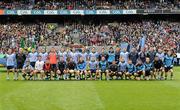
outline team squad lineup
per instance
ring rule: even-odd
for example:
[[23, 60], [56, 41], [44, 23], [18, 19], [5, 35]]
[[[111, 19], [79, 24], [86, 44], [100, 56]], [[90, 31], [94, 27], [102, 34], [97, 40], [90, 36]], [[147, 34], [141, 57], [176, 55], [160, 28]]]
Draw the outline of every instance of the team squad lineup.
[[125, 48], [121, 50], [118, 46], [117, 48], [110, 47], [108, 51], [104, 48], [101, 49], [100, 52], [97, 52], [95, 46], [88, 52], [85, 47], [80, 50], [76, 50], [75, 48], [66, 49], [61, 47], [59, 52], [53, 46], [48, 53], [46, 49], [42, 48], [36, 49], [32, 48], [30, 52], [26, 52], [21, 48], [19, 48], [18, 52], [14, 52], [12, 49], [8, 49], [6, 56], [7, 62], [6, 67], [7, 65], [7, 75], [6, 79], [10, 81], [10, 73], [13, 73], [14, 80], [114, 80], [112, 79], [119, 80], [162, 80], [173, 79], [173, 67], [174, 59], [173, 52], [170, 50], [162, 51], [164, 50], [159, 49], [156, 51], [151, 47], [149, 51], [142, 50], [138, 53], [134, 47], [131, 52], [127, 52]]

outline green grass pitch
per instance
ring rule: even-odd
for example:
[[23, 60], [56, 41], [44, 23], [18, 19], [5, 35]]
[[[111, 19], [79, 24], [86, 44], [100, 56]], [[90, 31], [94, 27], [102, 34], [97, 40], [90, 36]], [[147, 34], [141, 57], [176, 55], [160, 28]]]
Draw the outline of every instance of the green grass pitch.
[[180, 110], [180, 66], [173, 69], [175, 74], [174, 80], [160, 81], [102, 81], [14, 81], [11, 79], [10, 81], [6, 81], [6, 76], [4, 72], [0, 72], [0, 110]]

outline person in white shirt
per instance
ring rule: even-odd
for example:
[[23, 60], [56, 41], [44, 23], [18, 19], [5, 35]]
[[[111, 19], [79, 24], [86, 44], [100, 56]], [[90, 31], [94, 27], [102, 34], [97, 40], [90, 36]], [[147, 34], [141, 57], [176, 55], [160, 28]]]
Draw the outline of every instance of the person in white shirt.
[[44, 67], [43, 69], [44, 65], [44, 61], [42, 61], [42, 58], [39, 54], [38, 59], [35, 64], [35, 68], [34, 73], [35, 75], [40, 74], [40, 79], [42, 80], [44, 76], [44, 69], [43, 71]]

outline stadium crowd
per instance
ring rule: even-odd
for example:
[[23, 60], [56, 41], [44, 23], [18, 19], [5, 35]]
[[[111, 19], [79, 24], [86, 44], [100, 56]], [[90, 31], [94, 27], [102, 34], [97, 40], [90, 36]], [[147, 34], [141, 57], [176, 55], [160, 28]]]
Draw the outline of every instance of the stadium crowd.
[[152, 46], [158, 48], [162, 48], [163, 50], [167, 48], [174, 50], [175, 52], [179, 50], [180, 40], [180, 33], [179, 26], [180, 26], [179, 22], [165, 21], [161, 20], [155, 21], [151, 20], [129, 21], [114, 21], [110, 22], [110, 21], [96, 23], [92, 20], [87, 23], [74, 22], [68, 21], [67, 23], [65, 22], [59, 24], [55, 23], [56, 24], [51, 24], [40, 22], [31, 24], [27, 24], [22, 22], [16, 23], [10, 23], [0, 24], [0, 47], [3, 48], [12, 47], [10, 48], [19, 47], [33, 47], [33, 48], [41, 46], [68, 46], [73, 45], [80, 44], [84, 46], [114, 46], [119, 45], [122, 43], [128, 43], [128, 51], [130, 51], [133, 47], [138, 49], [143, 48], [148, 49]]
[[[67, 80], [71, 79], [80, 80], [85, 80], [89, 79], [100, 80], [104, 79], [109, 80], [114, 79], [121, 80], [119, 79], [136, 80], [160, 80], [167, 79], [170, 72], [170, 79], [173, 79], [173, 68], [174, 64], [180, 64], [180, 53], [180, 27], [178, 16], [168, 15], [145, 16], [139, 15], [128, 15], [126, 16], [50, 16], [46, 17], [42, 16], [1, 16], [0, 27], [0, 52], [6, 60], [7, 72], [7, 80], [9, 80], [11, 70], [14, 74], [14, 80], [18, 80], [22, 75], [22, 79], [37, 80]], [[81, 45], [81, 48], [76, 48], [76, 45]], [[48, 45], [52, 47], [50, 50], [47, 49]], [[97, 47], [101, 47], [99, 51]]]
[[74, 0], [60, 0], [62, 1], [54, 0], [28, 0], [14, 1], [12, 2], [11, 0], [9, 1], [0, 1], [0, 9], [36, 9], [51, 10], [68, 9], [66, 10], [83, 9], [179, 9], [180, 5], [180, 3], [177, 1], [179, 0], [158, 0], [160, 1], [152, 0], [145, 0], [147, 1], [141, 0]]

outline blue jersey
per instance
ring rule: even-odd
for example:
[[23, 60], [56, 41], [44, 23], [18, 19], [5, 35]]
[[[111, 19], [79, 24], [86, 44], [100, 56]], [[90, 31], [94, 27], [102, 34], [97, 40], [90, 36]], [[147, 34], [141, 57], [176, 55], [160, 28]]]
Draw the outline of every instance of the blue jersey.
[[145, 66], [145, 70], [148, 71], [153, 69], [153, 63], [145, 63], [144, 66]]
[[67, 55], [67, 54], [68, 53], [59, 51], [58, 54], [60, 58], [64, 58], [64, 61], [66, 61]]
[[42, 61], [46, 62], [44, 61], [46, 61], [48, 57], [48, 53], [47, 52], [45, 53], [38, 53], [38, 56], [39, 54], [42, 58]]
[[31, 63], [32, 62], [36, 62], [37, 60], [38, 53], [36, 52], [34, 53], [29, 53], [28, 57]]
[[135, 73], [136, 71], [136, 66], [135, 68], [134, 64], [127, 64], [127, 72], [131, 73]]
[[9, 66], [15, 66], [16, 64], [16, 55], [14, 54], [9, 54], [11, 55], [7, 54], [6, 56], [7, 60], [6, 65]]
[[173, 67], [174, 60], [175, 59], [171, 56], [166, 55], [164, 58], [164, 67]]
[[164, 53], [156, 53], [156, 57], [157, 55], [159, 59], [163, 61], [165, 56]]
[[105, 61], [101, 61], [100, 60], [99, 65], [100, 70], [104, 70], [103, 71], [107, 69], [108, 67], [108, 63]]
[[95, 60], [94, 62], [90, 61], [89, 64], [90, 70], [96, 70], [98, 68], [98, 64]]
[[88, 56], [86, 52], [84, 53], [79, 53], [79, 55], [81, 58], [82, 56], [85, 61], [86, 61]]
[[140, 64], [142, 65], [137, 65], [136, 68], [137, 71], [145, 71], [145, 67], [144, 64]]
[[77, 65], [77, 70], [86, 70], [86, 62], [84, 61], [82, 62], [78, 62]]
[[[70, 52], [70, 57], [72, 58], [75, 63], [79, 62], [78, 61], [79, 56], [79, 52]], [[65, 61], [66, 61], [66, 60], [65, 59]]]
[[91, 58], [96, 58], [97, 59], [99, 55], [98, 52], [92, 53], [92, 51], [89, 55], [91, 61], [93, 59]]
[[127, 67], [127, 64], [124, 62], [119, 62], [118, 67], [118, 71], [121, 72], [125, 72]]
[[122, 52], [120, 53], [120, 57], [121, 57], [125, 60], [126, 64], [128, 61], [129, 53], [128, 52]]
[[109, 52], [108, 55], [108, 62], [113, 63], [111, 62], [115, 61], [115, 53], [113, 52]]

